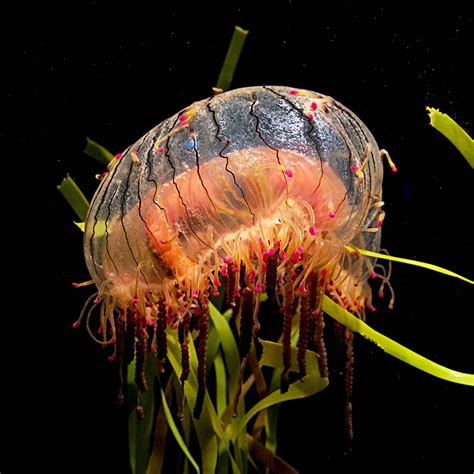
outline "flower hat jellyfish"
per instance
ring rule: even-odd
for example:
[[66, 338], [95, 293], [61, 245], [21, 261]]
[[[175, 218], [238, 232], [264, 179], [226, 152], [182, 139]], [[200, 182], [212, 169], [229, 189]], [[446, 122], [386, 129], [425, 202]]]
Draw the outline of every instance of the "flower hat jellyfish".
[[[311, 91], [265, 86], [233, 90], [196, 103], [158, 125], [112, 162], [93, 199], [86, 222], [84, 244], [87, 266], [98, 288], [103, 342], [114, 344], [114, 357], [122, 364], [137, 355], [137, 386], [145, 392], [144, 364], [148, 346], [155, 348], [160, 361], [166, 358], [166, 331], [169, 326], [177, 327], [180, 334], [184, 383], [189, 371], [187, 336], [192, 324], [198, 328], [199, 386], [195, 415], [199, 417], [206, 386], [205, 367], [209, 298], [226, 291], [226, 299], [240, 318], [242, 373], [252, 342], [258, 337], [260, 294], [264, 291], [279, 304], [283, 317], [283, 349], [284, 369], [281, 376], [281, 391], [287, 391], [289, 383], [291, 322], [300, 303], [300, 331], [298, 357], [301, 377], [305, 374], [305, 353], [307, 345], [314, 342], [319, 354], [322, 374], [327, 375], [323, 338], [322, 299], [325, 294], [360, 318], [364, 317], [365, 308], [372, 308], [369, 278], [376, 275], [373, 260], [347, 250], [347, 245], [377, 251], [380, 246], [380, 226], [383, 220], [382, 201], [382, 155], [371, 133], [355, 114], [331, 98]], [[348, 378], [351, 373], [351, 336], [348, 332]]]

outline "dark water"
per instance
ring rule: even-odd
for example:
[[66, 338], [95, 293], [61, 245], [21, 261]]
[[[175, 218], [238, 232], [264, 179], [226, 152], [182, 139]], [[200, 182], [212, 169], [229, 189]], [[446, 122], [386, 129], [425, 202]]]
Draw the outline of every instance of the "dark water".
[[[82, 155], [86, 135], [118, 153], [163, 119], [197, 99], [208, 96], [218, 74], [234, 23], [251, 30], [234, 81], [234, 87], [262, 84], [279, 84], [312, 89], [335, 97], [358, 114], [374, 134], [380, 146], [389, 149], [400, 170], [396, 176], [386, 169], [384, 192], [387, 213], [382, 242], [392, 254], [439, 264], [472, 278], [473, 233], [469, 228], [472, 197], [473, 173], [454, 148], [428, 125], [424, 105], [433, 105], [450, 114], [473, 135], [471, 73], [468, 69], [468, 57], [472, 52], [473, 15], [456, 1], [442, 11], [432, 6], [418, 13], [402, 8], [362, 8], [354, 2], [339, 2], [334, 6], [288, 2], [281, 7], [272, 4], [262, 9], [229, 7], [207, 11], [202, 5], [104, 7], [95, 2], [83, 2], [81, 9], [37, 7], [34, 11], [11, 13], [17, 27], [4, 38], [7, 112], [6, 134], [8, 150], [3, 161], [13, 169], [4, 176], [4, 184], [18, 183], [16, 190], [4, 194], [8, 237], [19, 246], [7, 271], [14, 274], [8, 296], [14, 307], [4, 319], [15, 323], [3, 333], [8, 340], [14, 340], [16, 349], [3, 358], [16, 375], [3, 403], [15, 423], [8, 434], [13, 472], [23, 472], [27, 464], [55, 472], [125, 472], [127, 444], [120, 430], [122, 421], [113, 407], [113, 375], [99, 350], [83, 332], [73, 332], [70, 328], [89, 292], [71, 289], [70, 282], [88, 279], [81, 252], [81, 233], [70, 223], [74, 216], [54, 187], [68, 171], [90, 196], [96, 185], [93, 176], [102, 166]], [[473, 389], [438, 380], [387, 356], [362, 338], [357, 338], [354, 420], [355, 438], [350, 454], [344, 438], [344, 393], [336, 372], [328, 389], [309, 400], [290, 403], [281, 410], [280, 455], [303, 473], [332, 472], [341, 467], [359, 467], [380, 472], [394, 465], [426, 471], [432, 466], [447, 461], [454, 472], [472, 472]], [[397, 297], [394, 311], [381, 309], [368, 320], [374, 328], [441, 364], [460, 371], [474, 372], [472, 290], [466, 283], [412, 267], [395, 265], [392, 281]], [[337, 368], [338, 347], [334, 346], [328, 362]], [[2, 453], [0, 463], [7, 465], [7, 452]]]

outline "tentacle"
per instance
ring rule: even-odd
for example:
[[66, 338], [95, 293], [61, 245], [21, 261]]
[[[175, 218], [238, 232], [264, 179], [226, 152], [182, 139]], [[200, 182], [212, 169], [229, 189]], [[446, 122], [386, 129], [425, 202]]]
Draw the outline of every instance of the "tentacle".
[[324, 275], [318, 280], [317, 274], [311, 277], [310, 286], [310, 306], [312, 309], [312, 315], [314, 323], [314, 340], [316, 348], [321, 376], [326, 377], [328, 376], [327, 353], [324, 338], [324, 329], [325, 325], [323, 312], [322, 309], [322, 303], [325, 292], [326, 279]]
[[182, 372], [180, 378], [181, 383], [182, 387], [182, 395], [179, 406], [178, 413], [178, 418], [183, 421], [184, 417], [184, 413], [185, 393], [184, 386], [190, 372], [189, 352], [188, 341], [189, 332], [191, 320], [191, 316], [187, 313], [183, 318], [180, 325], [178, 330], [179, 338], [181, 345], [181, 360]]
[[206, 389], [206, 363], [207, 353], [209, 314], [208, 302], [204, 301], [201, 305], [198, 323], [199, 335], [199, 343], [197, 351], [198, 361], [198, 389], [195, 407], [194, 408], [194, 417], [199, 418], [203, 406]]
[[353, 430], [352, 407], [353, 376], [354, 364], [354, 355], [353, 340], [354, 336], [352, 332], [346, 328], [345, 332], [346, 354], [345, 379], [346, 399], [346, 431], [348, 439], [351, 440], [353, 439]]
[[308, 291], [301, 296], [300, 322], [299, 333], [298, 352], [297, 356], [298, 364], [299, 368], [300, 378], [306, 377], [306, 353], [310, 332], [311, 319], [310, 302], [310, 297]]
[[138, 320], [137, 334], [136, 349], [136, 360], [135, 381], [141, 393], [145, 393], [148, 389], [148, 385], [146, 379], [145, 371], [147, 354], [148, 350], [148, 334], [146, 326], [146, 321], [142, 318], [137, 318]]
[[286, 275], [284, 287], [284, 304], [283, 306], [284, 310], [283, 333], [283, 364], [284, 368], [281, 375], [281, 388], [280, 386], [281, 393], [287, 393], [289, 386], [289, 373], [291, 366], [291, 325], [294, 312], [294, 304], [295, 298], [293, 285], [294, 281], [294, 277], [290, 270]]
[[157, 315], [156, 331], [157, 349], [157, 358], [160, 363], [160, 368], [162, 371], [164, 370], [163, 365], [166, 359], [167, 355], [167, 314], [165, 302], [164, 298], [160, 298], [158, 302]]
[[234, 264], [230, 263], [228, 267], [227, 285], [226, 290], [226, 299], [228, 307], [233, 307], [237, 304], [235, 303], [236, 297], [236, 291], [238, 284], [237, 280], [237, 276], [238, 272], [233, 271], [234, 269]]

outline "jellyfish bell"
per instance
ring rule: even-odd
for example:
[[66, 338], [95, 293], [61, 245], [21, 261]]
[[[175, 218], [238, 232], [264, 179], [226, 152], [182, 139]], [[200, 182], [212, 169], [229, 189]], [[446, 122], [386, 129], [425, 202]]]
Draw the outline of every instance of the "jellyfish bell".
[[[207, 332], [208, 298], [224, 292], [236, 312], [252, 314], [247, 330], [255, 337], [258, 330], [258, 294], [264, 291], [277, 297], [284, 315], [284, 333], [300, 299], [309, 308], [307, 322], [321, 316], [322, 297], [325, 293], [360, 317], [371, 303], [371, 293], [368, 281], [375, 263], [346, 247], [379, 250], [380, 241], [382, 165], [381, 154], [371, 133], [355, 114], [330, 97], [306, 90], [263, 86], [237, 89], [197, 102], [155, 127], [111, 163], [108, 175], [103, 179], [92, 201], [85, 226], [84, 249], [87, 266], [97, 286], [103, 307], [101, 315], [104, 336], [116, 341], [116, 353], [128, 331], [141, 331], [141, 361], [146, 353], [147, 326], [153, 328], [159, 345], [165, 346], [167, 325], [189, 329], [189, 320], [205, 321], [197, 326], [203, 334]], [[289, 336], [284, 334], [283, 340], [289, 353]], [[158, 352], [164, 357], [166, 350], [161, 347]], [[317, 346], [322, 352], [322, 341], [316, 341]], [[205, 345], [199, 356], [205, 358]], [[249, 347], [242, 353], [244, 360]]]

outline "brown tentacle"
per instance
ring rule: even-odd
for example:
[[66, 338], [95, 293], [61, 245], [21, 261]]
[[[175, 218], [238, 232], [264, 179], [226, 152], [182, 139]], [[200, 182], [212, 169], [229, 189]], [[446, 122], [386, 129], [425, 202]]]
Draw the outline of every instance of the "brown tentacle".
[[326, 281], [324, 277], [320, 279], [315, 275], [311, 278], [310, 292], [311, 308], [313, 308], [312, 315], [314, 323], [314, 341], [316, 346], [316, 350], [318, 354], [318, 360], [321, 377], [327, 377], [328, 375], [327, 353], [324, 338], [324, 327], [325, 329], [324, 315], [322, 309], [322, 304], [326, 288]]
[[187, 313], [183, 318], [179, 327], [178, 332], [178, 336], [180, 341], [181, 347], [181, 360], [182, 372], [180, 376], [180, 379], [182, 387], [182, 394], [178, 410], [178, 418], [183, 421], [184, 417], [184, 413], [185, 393], [184, 386], [190, 372], [189, 352], [188, 341], [189, 332], [191, 320], [191, 316]]
[[294, 312], [294, 288], [293, 290], [294, 277], [289, 271], [285, 278], [284, 291], [284, 302], [283, 306], [284, 310], [283, 331], [283, 364], [284, 368], [281, 375], [281, 385], [280, 387], [281, 393], [287, 393], [289, 386], [289, 373], [291, 366], [291, 325]]
[[353, 439], [353, 430], [352, 407], [353, 376], [354, 366], [354, 352], [353, 343], [354, 335], [347, 327], [345, 332], [346, 352], [345, 380], [346, 398], [346, 431], [348, 439], [351, 440]]
[[234, 266], [231, 262], [228, 267], [227, 285], [226, 290], [226, 302], [229, 307], [234, 307], [236, 303], [235, 302], [236, 298], [235, 295], [235, 291], [237, 287], [237, 283], [238, 273], [233, 271]]
[[148, 385], [146, 379], [145, 371], [146, 361], [148, 349], [148, 334], [145, 320], [142, 318], [137, 318], [139, 326], [137, 327], [136, 356], [136, 360], [135, 381], [141, 393], [145, 393], [148, 389]]
[[157, 358], [160, 363], [160, 370], [163, 371], [164, 370], [163, 365], [166, 359], [167, 355], [167, 313], [166, 308], [165, 301], [162, 297], [158, 302], [157, 315], [156, 331], [157, 351]]
[[300, 378], [305, 377], [307, 373], [306, 370], [306, 354], [307, 346], [310, 334], [311, 319], [310, 302], [310, 297], [308, 291], [301, 296], [300, 318], [299, 335], [298, 351], [297, 356]]
[[242, 307], [240, 323], [240, 341], [241, 357], [242, 359], [247, 356], [250, 350], [251, 343], [252, 339], [254, 322], [253, 316], [254, 310], [254, 298], [253, 291], [247, 287], [242, 291]]
[[201, 310], [199, 316], [198, 326], [199, 332], [199, 342], [197, 351], [198, 361], [198, 389], [195, 407], [194, 408], [194, 417], [199, 419], [203, 406], [206, 389], [206, 365], [209, 322], [209, 310], [207, 302], [204, 302], [201, 306]]

